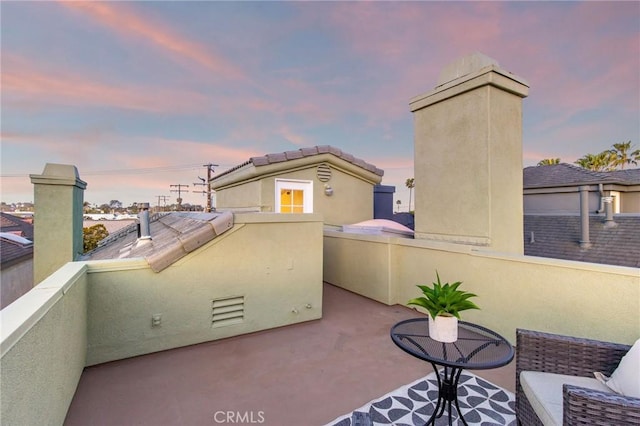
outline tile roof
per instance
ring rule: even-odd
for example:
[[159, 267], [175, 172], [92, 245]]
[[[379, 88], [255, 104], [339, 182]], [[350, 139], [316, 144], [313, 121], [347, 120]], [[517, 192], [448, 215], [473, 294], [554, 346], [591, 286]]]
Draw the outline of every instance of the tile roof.
[[635, 169], [619, 170], [608, 172], [597, 172], [588, 170], [578, 166], [565, 163], [554, 165], [526, 167], [523, 171], [523, 183], [524, 189], [551, 187], [570, 186], [584, 185], [604, 183], [615, 183], [623, 185], [633, 185], [640, 184], [640, 169]]
[[250, 164], [256, 167], [264, 166], [277, 163], [294, 160], [307, 157], [324, 154], [331, 154], [379, 176], [384, 176], [384, 171], [369, 163], [339, 149], [329, 145], [322, 145], [291, 151], [287, 151], [279, 153], [274, 153], [256, 157], [252, 157], [247, 161], [223, 172], [213, 177], [213, 181], [223, 176]]
[[[604, 216], [591, 215], [589, 219], [590, 230], [589, 237], [592, 246], [587, 249], [582, 249], [579, 243], [581, 232], [580, 224], [581, 220], [579, 215], [524, 215], [524, 255], [606, 264], [634, 267], [640, 267], [640, 215], [615, 215], [614, 220], [618, 226], [609, 228], [605, 227], [603, 222]], [[534, 241], [530, 241], [532, 232]]]
[[233, 214], [229, 212], [201, 213], [184, 212], [170, 212], [172, 213], [157, 214], [150, 218], [150, 228], [151, 240], [138, 240], [137, 224], [133, 224], [119, 230], [102, 241], [96, 249], [86, 254], [82, 260], [116, 259], [144, 257], [155, 272], [159, 272], [186, 255], [207, 243], [233, 226]]

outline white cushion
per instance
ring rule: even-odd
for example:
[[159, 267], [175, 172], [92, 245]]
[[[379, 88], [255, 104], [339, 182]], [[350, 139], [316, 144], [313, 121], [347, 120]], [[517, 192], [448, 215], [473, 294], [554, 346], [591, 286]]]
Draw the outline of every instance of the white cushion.
[[536, 414], [541, 421], [546, 426], [561, 426], [563, 423], [563, 384], [568, 384], [611, 393], [611, 390], [605, 385], [594, 378], [555, 374], [542, 372], [522, 371], [520, 374], [520, 380], [523, 391]]
[[617, 368], [612, 374], [610, 379], [600, 373], [596, 373], [596, 377], [609, 387], [612, 390], [619, 394], [631, 397], [640, 398], [640, 338], [634, 344], [629, 351], [621, 360]]

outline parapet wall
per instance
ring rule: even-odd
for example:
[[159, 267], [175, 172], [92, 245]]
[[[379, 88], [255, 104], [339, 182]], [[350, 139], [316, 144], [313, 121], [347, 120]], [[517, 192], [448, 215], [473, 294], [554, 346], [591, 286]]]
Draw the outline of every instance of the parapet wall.
[[463, 319], [489, 327], [515, 343], [515, 328], [522, 328], [631, 344], [640, 336], [640, 269], [634, 268], [506, 254], [456, 244], [368, 235], [343, 234], [337, 231], [325, 231], [325, 254], [324, 275], [327, 282], [390, 305], [401, 304], [421, 294], [416, 285], [433, 283], [437, 269], [442, 280], [450, 282], [463, 281], [462, 288], [477, 294], [476, 302], [482, 309], [462, 312]]

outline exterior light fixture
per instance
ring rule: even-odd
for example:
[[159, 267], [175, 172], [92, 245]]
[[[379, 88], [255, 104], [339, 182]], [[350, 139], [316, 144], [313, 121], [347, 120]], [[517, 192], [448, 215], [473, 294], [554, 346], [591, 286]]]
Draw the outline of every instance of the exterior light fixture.
[[332, 196], [333, 194], [333, 189], [330, 185], [326, 184], [324, 186], [324, 192], [326, 196]]

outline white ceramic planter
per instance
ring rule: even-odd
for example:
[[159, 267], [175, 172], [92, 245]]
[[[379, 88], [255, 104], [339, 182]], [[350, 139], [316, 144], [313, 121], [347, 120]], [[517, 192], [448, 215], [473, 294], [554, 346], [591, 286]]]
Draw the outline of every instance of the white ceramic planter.
[[458, 318], [454, 316], [445, 316], [439, 315], [434, 319], [429, 315], [429, 336], [434, 340], [447, 343], [455, 342], [458, 338]]

